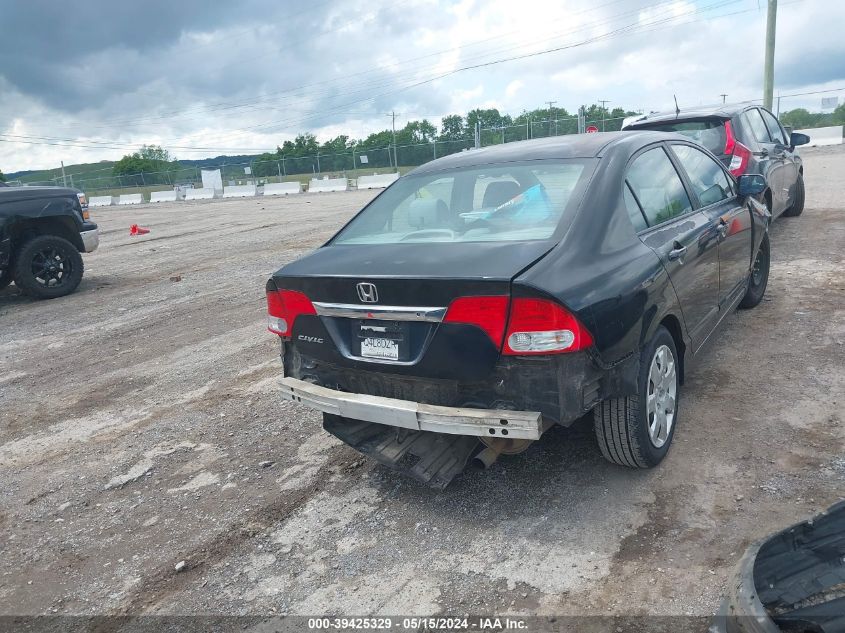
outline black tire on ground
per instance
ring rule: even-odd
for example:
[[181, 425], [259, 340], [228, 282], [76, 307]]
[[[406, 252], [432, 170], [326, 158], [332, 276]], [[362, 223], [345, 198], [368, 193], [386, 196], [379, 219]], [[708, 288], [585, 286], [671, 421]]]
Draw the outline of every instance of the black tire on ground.
[[[660, 326], [651, 340], [645, 344], [642, 350], [638, 380], [638, 395], [607, 399], [594, 408], [594, 428], [598, 444], [605, 459], [616, 464], [633, 468], [650, 468], [656, 466], [666, 455], [673, 439], [678, 417], [679, 386], [679, 372], [680, 368], [675, 342], [666, 328]], [[661, 428], [657, 413], [649, 413], [647, 405], [650, 401], [665, 412], [669, 403], [662, 395], [674, 388], [674, 398], [671, 405], [672, 415], [665, 417], [668, 421], [666, 432], [653, 441], [650, 429], [654, 424]], [[665, 376], [665, 382], [653, 380], [652, 367], [653, 363], [657, 369], [657, 376]], [[663, 362], [656, 361], [659, 354]]]
[[805, 188], [802, 174], [799, 174], [796, 186], [796, 196], [792, 206], [783, 213], [784, 216], [789, 217], [796, 217], [801, 215], [804, 209], [805, 201]]
[[78, 287], [83, 275], [83, 260], [75, 246], [63, 238], [52, 235], [42, 235], [30, 239], [19, 249], [15, 261], [14, 282], [23, 293], [38, 299], [48, 299], [60, 297], [71, 293]]
[[738, 307], [742, 309], [750, 309], [756, 307], [762, 300], [766, 290], [770, 267], [770, 245], [768, 233], [763, 238], [755, 261], [750, 275], [749, 284], [746, 292]]

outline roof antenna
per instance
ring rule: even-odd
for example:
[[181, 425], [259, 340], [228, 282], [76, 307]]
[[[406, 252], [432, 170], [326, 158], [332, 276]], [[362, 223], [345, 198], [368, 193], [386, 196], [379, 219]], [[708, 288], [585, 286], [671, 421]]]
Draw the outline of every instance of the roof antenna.
[[675, 95], [673, 95], [675, 103], [676, 108], [675, 113], [676, 111], [676, 118], [680, 113], [680, 109], [678, 105], [677, 96]]

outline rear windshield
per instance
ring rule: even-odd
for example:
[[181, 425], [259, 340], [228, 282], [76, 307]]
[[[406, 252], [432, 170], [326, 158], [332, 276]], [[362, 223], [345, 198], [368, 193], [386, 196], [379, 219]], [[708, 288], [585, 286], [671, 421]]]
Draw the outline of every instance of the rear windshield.
[[563, 217], [575, 207], [588, 162], [583, 160], [549, 161], [543, 160], [475, 167], [401, 178], [368, 206], [338, 233], [332, 244], [384, 244], [401, 243], [544, 240], [551, 237]]
[[678, 133], [687, 137], [702, 145], [718, 156], [724, 153], [726, 138], [724, 123], [720, 120], [711, 119], [696, 121], [680, 121], [665, 123], [656, 123], [636, 126], [636, 129], [645, 129]]

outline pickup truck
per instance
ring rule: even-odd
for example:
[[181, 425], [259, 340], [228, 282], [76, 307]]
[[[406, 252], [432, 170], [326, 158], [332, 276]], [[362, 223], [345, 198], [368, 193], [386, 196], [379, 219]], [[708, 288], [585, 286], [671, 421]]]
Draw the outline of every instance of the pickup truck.
[[73, 292], [81, 281], [84, 268], [81, 253], [95, 251], [99, 243], [98, 225], [90, 221], [86, 195], [74, 189], [59, 187], [9, 187], [0, 182], [0, 290], [13, 282], [23, 293], [38, 299], [57, 298]]

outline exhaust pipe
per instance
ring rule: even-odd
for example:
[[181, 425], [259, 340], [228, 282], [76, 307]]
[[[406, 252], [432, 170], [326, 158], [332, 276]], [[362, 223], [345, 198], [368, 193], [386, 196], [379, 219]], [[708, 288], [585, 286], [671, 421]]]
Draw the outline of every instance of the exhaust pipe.
[[497, 460], [501, 453], [501, 451], [488, 446], [486, 447], [474, 457], [474, 463], [481, 468], [485, 470], [490, 468]]

